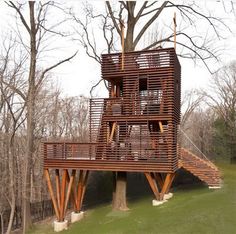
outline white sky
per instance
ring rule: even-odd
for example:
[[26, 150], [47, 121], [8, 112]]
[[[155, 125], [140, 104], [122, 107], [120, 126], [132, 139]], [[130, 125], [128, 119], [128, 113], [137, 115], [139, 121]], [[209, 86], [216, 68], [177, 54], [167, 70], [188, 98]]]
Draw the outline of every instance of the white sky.
[[[69, 63], [64, 64], [58, 69], [54, 70], [53, 81], [61, 87], [65, 96], [74, 96], [83, 94], [89, 97], [89, 91], [92, 85], [96, 83], [100, 78], [101, 71], [99, 65], [86, 55], [83, 48], [76, 42], [69, 41], [58, 37], [57, 40], [53, 41], [54, 46], [59, 48], [46, 55], [44, 58], [45, 65], [62, 59], [78, 50], [77, 56]], [[193, 88], [205, 88], [211, 76], [204, 66], [204, 64], [196, 65], [191, 61], [184, 60], [180, 58], [182, 69], [182, 91]], [[204, 4], [220, 16], [227, 19], [227, 24], [230, 17], [233, 21], [227, 26], [230, 26], [233, 33], [220, 43], [226, 48], [221, 59], [226, 63], [236, 59], [236, 29], [235, 18], [224, 12], [221, 1], [208, 0], [206, 1], [201, 1], [201, 4]], [[0, 24], [0, 32], [2, 36], [15, 24], [13, 18], [14, 12], [7, 7], [4, 2], [0, 2], [0, 13], [1, 17]], [[96, 9], [102, 8], [103, 1], [89, 1], [94, 5]], [[105, 90], [101, 88], [96, 90], [95, 95], [104, 96]], [[68, 5], [72, 4], [78, 7], [79, 3], [74, 1], [67, 3]], [[199, 22], [200, 25], [203, 29], [205, 25]], [[57, 20], [58, 15], [53, 16]], [[177, 25], [179, 19], [177, 17]], [[174, 15], [171, 15], [171, 20]], [[226, 3], [230, 1], [223, 1]], [[99, 43], [99, 36], [97, 40]]]

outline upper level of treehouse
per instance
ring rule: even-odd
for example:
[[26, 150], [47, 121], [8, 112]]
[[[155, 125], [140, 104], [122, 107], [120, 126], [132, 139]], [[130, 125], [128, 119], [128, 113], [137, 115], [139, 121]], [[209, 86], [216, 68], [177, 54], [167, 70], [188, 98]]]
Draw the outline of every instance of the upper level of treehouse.
[[[131, 52], [123, 54], [123, 59], [121, 53], [111, 54], [106, 54], [102, 55], [102, 78], [109, 82], [109, 98], [104, 99], [104, 118], [112, 120], [119, 119], [147, 119], [174, 120], [179, 123], [180, 119], [180, 88], [181, 84], [180, 75], [180, 65], [174, 49], [172, 48], [166, 48], [168, 49], [163, 49], [144, 51]], [[93, 100], [93, 102], [98, 104], [102, 101], [98, 99], [97, 100]]]
[[44, 167], [67, 168], [77, 168], [91, 170], [134, 171], [146, 171], [175, 172], [178, 168], [177, 127], [180, 121], [180, 91], [181, 87], [180, 70], [180, 66], [174, 48], [132, 52], [123, 54], [119, 53], [102, 55], [102, 78], [108, 81], [109, 85], [109, 98], [94, 98], [90, 100], [90, 124], [89, 128], [90, 136], [90, 143], [63, 142], [65, 143], [45, 143], [43, 151], [44, 153]]

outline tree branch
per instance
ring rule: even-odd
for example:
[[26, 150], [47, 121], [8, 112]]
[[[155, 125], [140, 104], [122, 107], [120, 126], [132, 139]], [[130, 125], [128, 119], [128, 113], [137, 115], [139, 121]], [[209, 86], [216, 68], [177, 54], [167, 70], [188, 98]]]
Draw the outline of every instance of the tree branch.
[[108, 11], [111, 17], [113, 23], [117, 31], [121, 38], [121, 29], [120, 29], [118, 24], [117, 23], [112, 10], [111, 6], [109, 1], [106, 1], [106, 5], [108, 9]]
[[154, 20], [158, 18], [158, 17], [166, 6], [167, 6], [168, 2], [169, 1], [165, 1], [159, 9], [151, 18], [145, 25], [138, 34], [134, 41], [134, 46], [135, 48], [141, 38], [145, 32], [154, 21]]
[[9, 3], [6, 1], [4, 2], [10, 7], [16, 10], [16, 11], [19, 15], [22, 22], [29, 34], [31, 33], [30, 27], [28, 25], [22, 13], [18, 7], [11, 1], [9, 1]]

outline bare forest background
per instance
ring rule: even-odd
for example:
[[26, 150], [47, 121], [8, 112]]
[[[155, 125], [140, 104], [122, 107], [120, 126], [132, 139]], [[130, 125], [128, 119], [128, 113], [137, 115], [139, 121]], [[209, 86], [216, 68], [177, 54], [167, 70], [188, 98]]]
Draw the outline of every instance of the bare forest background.
[[[91, 64], [95, 61], [100, 63], [100, 54], [119, 51], [120, 45], [120, 29], [119, 23], [121, 19], [127, 20], [126, 30], [126, 51], [144, 48], [149, 49], [153, 48], [173, 46], [173, 30], [166, 25], [161, 31], [160, 35], [155, 35], [153, 29], [148, 31], [148, 27], [157, 19], [164, 9], [173, 9], [185, 19], [185, 24], [178, 26], [184, 30], [177, 31], [177, 51], [181, 59], [189, 59], [196, 63], [201, 62], [212, 75], [208, 87], [204, 90], [191, 89], [182, 93], [182, 120], [179, 133], [181, 144], [198, 154], [202, 154], [213, 160], [236, 161], [236, 61], [220, 66], [220, 59], [225, 50], [213, 47], [216, 40], [223, 40], [222, 28], [229, 33], [233, 33], [225, 21], [217, 16], [208, 15], [206, 9], [202, 10], [193, 3], [184, 3], [174, 4], [168, 1], [163, 2], [157, 1], [157, 7], [154, 3], [143, 2], [136, 11], [134, 2], [122, 2], [118, 4], [101, 2], [100, 4], [105, 10], [101, 13], [96, 13], [91, 4], [85, 3], [81, 5], [83, 9], [83, 17], [80, 18], [74, 3], [70, 5], [52, 2], [33, 2], [17, 3], [9, 1], [1, 4], [6, 8], [10, 9], [14, 25], [8, 33], [1, 34], [0, 49], [0, 211], [1, 231], [10, 233], [16, 218], [16, 209], [20, 209], [23, 233], [32, 225], [30, 204], [48, 200], [49, 196], [43, 176], [43, 159], [40, 151], [41, 142], [49, 140], [57, 141], [66, 140], [84, 142], [89, 141], [89, 98], [78, 92], [78, 96], [65, 97], [54, 81], [54, 70], [60, 67], [66, 66], [81, 52], [76, 49], [84, 50], [91, 59]], [[201, 40], [196, 33], [192, 36], [189, 28], [185, 31], [185, 25], [189, 24], [196, 28], [199, 17], [208, 24], [210, 37], [204, 36]], [[64, 38], [72, 41], [75, 46], [70, 54], [65, 56], [58, 53], [59, 48], [53, 44], [55, 40], [64, 40]], [[111, 175], [104, 174], [94, 177], [92, 173], [89, 182], [91, 187], [104, 185], [111, 186]], [[98, 44], [92, 28], [98, 20], [102, 40], [104, 44]], [[229, 1], [230, 9], [222, 4], [222, 11], [235, 15], [233, 2]], [[51, 14], [61, 14], [64, 18], [57, 22], [50, 21]], [[98, 73], [97, 84], [91, 87], [91, 93], [101, 85], [105, 87]], [[150, 14], [152, 20], [143, 25], [137, 22], [141, 17], [145, 19]], [[53, 60], [48, 61], [44, 58], [55, 52], [60, 55]], [[66, 26], [74, 24], [70, 32], [65, 31]], [[141, 30], [138, 33], [134, 30], [136, 23]], [[145, 40], [141, 38], [144, 33], [148, 34]], [[113, 191], [104, 187], [103, 191], [108, 192]], [[108, 198], [101, 192], [100, 197]]]

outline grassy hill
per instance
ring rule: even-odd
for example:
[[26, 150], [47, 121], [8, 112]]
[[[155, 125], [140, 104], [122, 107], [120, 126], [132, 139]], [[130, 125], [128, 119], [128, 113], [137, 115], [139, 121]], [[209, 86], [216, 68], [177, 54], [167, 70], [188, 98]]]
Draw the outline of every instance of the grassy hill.
[[[152, 207], [151, 202], [153, 197], [150, 195], [138, 200], [129, 201], [129, 206], [130, 210], [126, 212], [113, 212], [110, 205], [103, 206], [90, 210], [86, 211], [86, 217], [80, 222], [69, 226], [68, 230], [60, 233], [63, 234], [74, 234], [78, 233], [99, 234], [129, 234], [133, 233], [148, 234], [154, 233], [163, 234], [191, 234], [231, 234], [236, 233], [236, 165], [230, 165], [222, 164], [220, 166], [224, 179], [223, 188], [218, 190], [210, 190], [205, 186], [201, 184], [175, 188], [174, 193], [174, 197], [164, 204], [158, 207]], [[54, 232], [51, 224], [38, 224], [31, 233], [40, 234], [45, 233], [49, 234]]]

